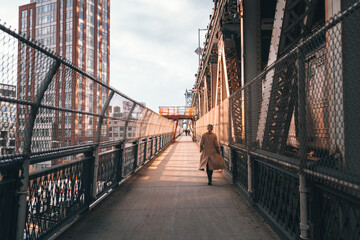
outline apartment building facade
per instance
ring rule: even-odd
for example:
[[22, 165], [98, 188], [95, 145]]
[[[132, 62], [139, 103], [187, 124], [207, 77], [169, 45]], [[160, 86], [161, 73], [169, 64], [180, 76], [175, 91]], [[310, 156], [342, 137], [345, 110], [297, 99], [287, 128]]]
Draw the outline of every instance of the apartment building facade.
[[[15, 153], [16, 121], [16, 104], [8, 102], [0, 101], [0, 156], [6, 156], [11, 155]], [[16, 98], [16, 86], [7, 84], [0, 83], [0, 97], [5, 97]]]
[[[53, 51], [60, 56], [66, 58], [75, 65], [104, 83], [110, 84], [109, 74], [110, 48], [110, 0], [31, 0], [30, 3], [19, 7], [19, 31], [35, 40], [42, 45]], [[32, 152], [79, 144], [92, 141], [96, 132], [96, 120], [91, 116], [45, 109], [40, 109], [39, 114], [36, 120], [32, 138]], [[65, 68], [60, 68], [44, 97], [43, 103], [58, 107], [96, 113], [101, 113], [101, 102], [105, 102], [107, 90], [76, 74], [69, 74]], [[26, 46], [19, 46], [19, 63], [17, 96], [21, 99], [32, 101], [37, 92], [36, 86], [42, 80], [46, 73], [44, 69], [37, 67], [35, 63], [37, 56], [33, 49]], [[25, 125], [29, 109], [24, 106], [19, 106], [17, 120], [17, 151], [22, 152]], [[105, 137], [108, 126], [104, 125]]]

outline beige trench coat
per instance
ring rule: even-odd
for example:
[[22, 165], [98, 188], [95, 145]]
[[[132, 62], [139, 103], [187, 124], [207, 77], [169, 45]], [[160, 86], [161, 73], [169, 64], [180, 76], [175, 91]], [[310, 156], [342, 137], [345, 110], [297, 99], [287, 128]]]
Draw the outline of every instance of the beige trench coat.
[[200, 145], [200, 150], [201, 154], [200, 159], [200, 164], [199, 169], [205, 169], [208, 162], [209, 166], [209, 170], [225, 169], [226, 167], [224, 160], [220, 154], [220, 148], [217, 139], [216, 134], [212, 133], [206, 133], [202, 135]]

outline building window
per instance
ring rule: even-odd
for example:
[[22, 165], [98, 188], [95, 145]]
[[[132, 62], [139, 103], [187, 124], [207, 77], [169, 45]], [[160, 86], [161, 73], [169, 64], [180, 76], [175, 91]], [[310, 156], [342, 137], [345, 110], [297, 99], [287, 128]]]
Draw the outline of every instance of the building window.
[[66, 34], [66, 42], [72, 42], [72, 34], [70, 33], [68, 34]]
[[26, 18], [27, 16], [27, 10], [24, 10], [24, 12], [23, 10], [21, 14], [22, 18]]
[[66, 23], [66, 30], [72, 30], [73, 26], [73, 22], [71, 21], [67, 22]]
[[66, 13], [66, 18], [68, 19], [73, 17], [73, 11], [71, 10], [67, 10]]
[[65, 129], [65, 137], [70, 137], [71, 135], [71, 129]]
[[54, 22], [54, 15], [52, 12], [52, 14], [44, 16], [42, 16], [38, 17], [38, 24], [44, 24]]
[[24, 11], [22, 11], [21, 28], [23, 29], [26, 29], [27, 25], [27, 10]]
[[73, 5], [73, 0], [67, 0], [66, 3], [67, 8], [68, 7], [72, 7]]

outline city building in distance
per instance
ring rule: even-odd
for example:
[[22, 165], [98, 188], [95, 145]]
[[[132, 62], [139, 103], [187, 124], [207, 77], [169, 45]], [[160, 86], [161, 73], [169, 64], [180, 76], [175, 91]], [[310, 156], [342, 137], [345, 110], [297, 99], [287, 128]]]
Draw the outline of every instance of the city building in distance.
[[[60, 56], [66, 58], [76, 66], [101, 81], [109, 85], [110, 38], [110, 0], [30, 0], [30, 3], [19, 7], [19, 31], [40, 43]], [[72, 113], [68, 113], [47, 109], [40, 109], [39, 114], [36, 119], [32, 139], [32, 152], [40, 152], [45, 150], [91, 142], [95, 135], [97, 121], [94, 116]], [[43, 103], [61, 108], [72, 109], [100, 114], [102, 103], [106, 101], [107, 90], [64, 68], [60, 68], [45, 94]], [[17, 86], [17, 95], [19, 99], [33, 101], [37, 91], [37, 78], [42, 79], [38, 76], [45, 76], [49, 67], [43, 69], [36, 67], [37, 58], [43, 57], [25, 45], [20, 44], [18, 54], [19, 68]], [[24, 106], [18, 106], [17, 117], [16, 152], [22, 152], [25, 125], [29, 109]], [[103, 136], [108, 136], [108, 123], [105, 123]], [[52, 163], [47, 163], [36, 168], [48, 167]]]
[[[126, 125], [125, 121], [123, 121], [115, 119], [110, 119], [109, 124], [109, 139], [112, 140], [127, 138], [135, 138], [139, 136], [136, 134], [139, 129], [138, 123], [134, 121], [129, 121], [127, 125]], [[109, 106], [109, 116], [115, 118], [126, 118], [129, 113], [132, 103], [130, 102], [123, 102], [123, 108], [121, 112], [121, 106]], [[133, 114], [137, 115], [141, 115], [142, 112], [136, 112], [140, 110], [141, 109], [134, 109]], [[138, 103], [142, 106], [146, 107], [146, 104], [147, 103], [143, 102]]]
[[[0, 156], [11, 155], [15, 153], [15, 145], [16, 123], [16, 104], [7, 102], [0, 101], [0, 108], [1, 106], [0, 113]], [[0, 83], [0, 97], [7, 97], [16, 98], [16, 86], [13, 85], [3, 84]]]

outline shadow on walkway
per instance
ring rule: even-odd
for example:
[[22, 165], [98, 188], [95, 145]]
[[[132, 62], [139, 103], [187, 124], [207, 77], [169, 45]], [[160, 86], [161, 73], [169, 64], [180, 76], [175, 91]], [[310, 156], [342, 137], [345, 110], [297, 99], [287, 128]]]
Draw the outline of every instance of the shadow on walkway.
[[225, 180], [220, 171], [214, 171], [212, 187], [207, 185], [206, 172], [199, 171], [198, 167], [200, 155], [198, 145], [192, 142], [190, 136], [182, 136], [147, 167], [138, 172], [91, 211], [85, 213], [83, 217], [62, 235], [59, 239], [140, 239], [279, 239], [276, 235], [262, 220], [255, 211], [239, 193], [234, 186]]

